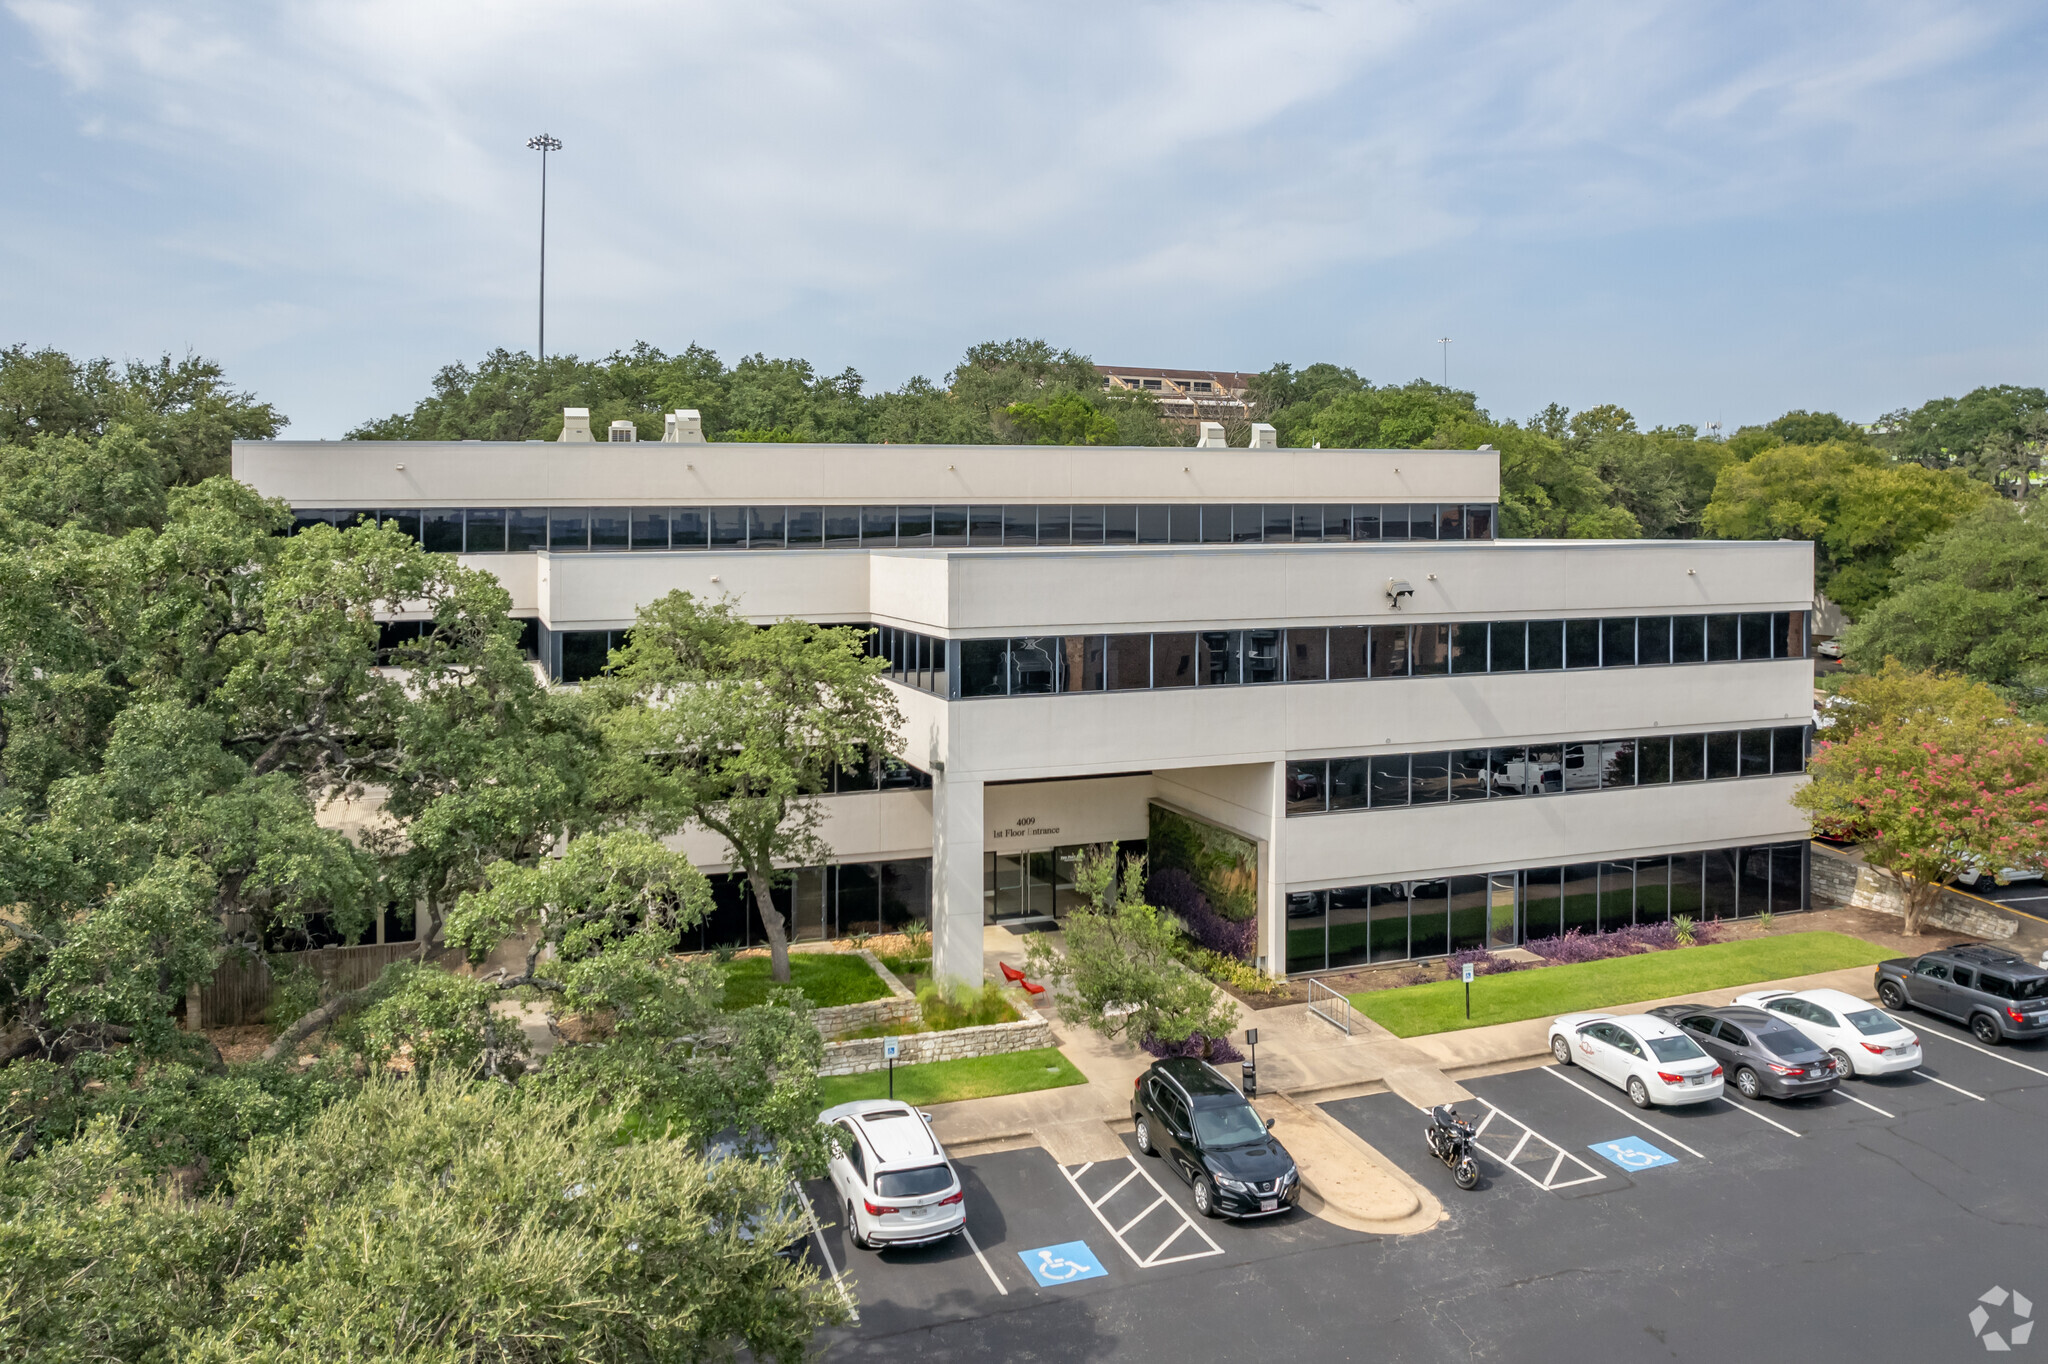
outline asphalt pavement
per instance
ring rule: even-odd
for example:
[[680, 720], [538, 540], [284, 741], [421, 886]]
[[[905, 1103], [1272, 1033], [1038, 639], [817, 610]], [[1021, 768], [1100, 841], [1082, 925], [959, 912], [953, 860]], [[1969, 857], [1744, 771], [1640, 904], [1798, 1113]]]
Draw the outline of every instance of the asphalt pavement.
[[[1342, 1230], [1298, 1211], [1280, 1220], [1236, 1224], [1199, 1220], [1164, 1162], [1137, 1156], [1063, 1167], [1038, 1148], [960, 1159], [974, 1241], [903, 1253], [850, 1251], [834, 1226], [812, 1248], [846, 1271], [861, 1323], [822, 1342], [830, 1358], [1201, 1361], [1239, 1358], [1546, 1361], [1788, 1358], [1933, 1361], [1982, 1357], [1992, 1332], [2014, 1352], [2036, 1347], [2029, 1324], [2048, 1300], [2048, 1271], [2039, 1252], [2048, 1218], [2048, 1190], [2028, 1176], [2048, 1112], [2048, 1043], [1982, 1049], [1959, 1028], [1910, 1014], [1927, 1059], [1919, 1075], [1853, 1081], [1829, 1097], [1791, 1102], [1729, 1100], [1644, 1114], [1583, 1069], [1545, 1066], [1467, 1081], [1466, 1113], [1484, 1121], [1481, 1188], [1462, 1196], [1422, 1145], [1423, 1116], [1390, 1092], [1333, 1102], [1325, 1109], [1405, 1168], [1445, 1203], [1447, 1219], [1427, 1233], [1387, 1238]], [[820, 1184], [812, 1187], [822, 1219], [839, 1221]]]

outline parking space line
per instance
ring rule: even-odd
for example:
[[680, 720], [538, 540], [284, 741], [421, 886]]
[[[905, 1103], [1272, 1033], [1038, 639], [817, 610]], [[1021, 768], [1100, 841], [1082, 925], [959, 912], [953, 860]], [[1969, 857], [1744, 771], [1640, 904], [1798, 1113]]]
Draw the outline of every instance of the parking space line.
[[1128, 1175], [1097, 1202], [1098, 1207], [1112, 1198], [1134, 1179], [1137, 1177], [1138, 1171], [1134, 1170]]
[[968, 1230], [963, 1225], [962, 1232], [964, 1237], [990, 1279], [1001, 1295], [1008, 1296], [1008, 1291], [996, 1274], [988, 1260]]
[[1553, 1066], [1542, 1068], [1548, 1073], [1594, 1100], [1636, 1121], [1651, 1133], [1704, 1161], [1710, 1159], [1702, 1153], [1673, 1137], [1668, 1136], [1641, 1119], [1640, 1114], [1620, 1107], [1583, 1086], [1563, 1074], [1559, 1068]]
[[[1921, 1036], [1929, 1036], [1961, 1046], [1986, 1056], [2048, 1078], [2048, 1072], [2015, 1060], [1979, 1045], [1922, 1028], [1912, 1029]], [[1904, 1020], [1888, 1015], [1905, 1026]]]
[[1843, 1098], [1860, 1105], [1887, 1118], [1896, 1118], [1894, 1114], [1847, 1093], [1838, 1087], [1836, 1092]]
[[[1473, 1148], [1542, 1190], [1553, 1192], [1606, 1178], [1604, 1174], [1557, 1143], [1487, 1100], [1481, 1099], [1489, 1111], [1474, 1131]], [[1482, 1139], [1497, 1116], [1521, 1128], [1523, 1133], [1505, 1156], [1483, 1144]], [[1540, 1180], [1516, 1163], [1532, 1139], [1551, 1147], [1556, 1154], [1544, 1176]], [[1580, 1177], [1559, 1183], [1558, 1176], [1567, 1158], [1586, 1173]]]
[[796, 1180], [792, 1180], [790, 1184], [804, 1210], [816, 1245], [849, 1313], [849, 1321], [856, 1326], [860, 1324], [858, 1307], [845, 1283], [844, 1278], [833, 1259], [822, 1233], [822, 1227], [810, 1200]]
[[1116, 1229], [1116, 1234], [1121, 1236], [1128, 1231], [1152, 1212], [1167, 1201], [1163, 1194], [1121, 1227]]
[[1744, 1105], [1738, 1104], [1724, 1096], [1720, 1101], [1737, 1110], [1780, 1129], [1795, 1138], [1803, 1137], [1802, 1133]]
[[[1121, 1229], [1111, 1224], [1101, 1207], [1130, 1182], [1128, 1176], [1100, 1200], [1091, 1199], [1079, 1182], [1081, 1176], [1094, 1168], [1095, 1162], [1086, 1163], [1071, 1170], [1064, 1166], [1058, 1167], [1077, 1195], [1138, 1268], [1153, 1268], [1224, 1253], [1224, 1249], [1181, 1208], [1135, 1156], [1126, 1155], [1135, 1175], [1141, 1176], [1154, 1190], [1158, 1197]], [[1180, 1225], [1148, 1253], [1142, 1254], [1125, 1239], [1124, 1233], [1162, 1205], [1167, 1204], [1179, 1217]], [[1188, 1230], [1193, 1230], [1208, 1248], [1170, 1257], [1163, 1253]]]
[[1917, 1078], [1928, 1080], [1977, 1101], [1985, 1101], [1984, 1096], [1978, 1095], [1960, 1087], [1920, 1071], [1909, 1072]]

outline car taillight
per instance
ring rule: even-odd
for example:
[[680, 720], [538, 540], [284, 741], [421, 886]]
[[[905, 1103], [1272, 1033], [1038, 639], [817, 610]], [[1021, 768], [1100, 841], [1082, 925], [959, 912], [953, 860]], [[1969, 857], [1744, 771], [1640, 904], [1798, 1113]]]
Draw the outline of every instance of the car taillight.
[[1867, 1051], [1873, 1054], [1882, 1055], [1889, 1049], [1885, 1047], [1864, 1042], [1862, 1044]]
[[1777, 1074], [1797, 1077], [1804, 1076], [1806, 1072], [1804, 1067], [1790, 1067], [1773, 1062], [1767, 1062], [1767, 1068]]
[[1675, 1085], [1683, 1083], [1685, 1077], [1677, 1074], [1659, 1071], [1656, 1076], [1664, 1083]]
[[1712, 1077], [1719, 1078], [1723, 1076], [1723, 1068], [1717, 1065], [1712, 1072]]
[[938, 1201], [940, 1206], [947, 1206], [961, 1204], [964, 1200], [964, 1191], [960, 1191]]
[[877, 1216], [896, 1213], [900, 1210], [896, 1206], [879, 1205], [870, 1200], [863, 1199], [863, 1205], [866, 1211], [871, 1215]]
[[1134, 1078], [1134, 1091], [1142, 1087], [1144, 1077], [1142, 1073]]
[[2015, 1007], [2011, 1005], [2007, 1005], [2004, 1010], [2010, 1020], [2016, 1023], [2024, 1023], [2026, 1020], [2024, 1015]]

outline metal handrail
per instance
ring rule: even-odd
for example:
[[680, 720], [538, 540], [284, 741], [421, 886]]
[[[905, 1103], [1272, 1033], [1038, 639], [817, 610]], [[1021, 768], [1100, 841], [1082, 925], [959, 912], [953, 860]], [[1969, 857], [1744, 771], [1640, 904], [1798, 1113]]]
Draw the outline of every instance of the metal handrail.
[[[1317, 980], [1310, 978], [1308, 993], [1309, 1012], [1338, 1027], [1348, 1036], [1352, 1033], [1351, 1021], [1353, 1010], [1346, 996]], [[1334, 1010], [1326, 1012], [1324, 1003], [1319, 999], [1318, 992], [1334, 1003]]]

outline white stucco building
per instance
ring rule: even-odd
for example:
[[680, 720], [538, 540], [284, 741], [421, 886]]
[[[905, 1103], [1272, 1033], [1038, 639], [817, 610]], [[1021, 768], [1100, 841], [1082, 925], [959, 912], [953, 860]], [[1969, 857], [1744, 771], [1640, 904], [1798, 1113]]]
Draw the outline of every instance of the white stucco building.
[[[929, 917], [941, 971], [978, 977], [983, 922], [1058, 915], [1070, 902], [1072, 856], [1083, 844], [1151, 842], [1158, 862], [1183, 863], [1226, 913], [1255, 915], [1257, 965], [1273, 974], [1302, 973], [1681, 914], [1717, 917], [1804, 905], [1806, 821], [1787, 800], [1802, 778], [1812, 682], [1806, 631], [1814, 599], [1807, 543], [1527, 541], [1494, 539], [1499, 457], [1490, 451], [704, 444], [673, 420], [674, 443], [238, 442], [235, 476], [292, 504], [303, 522], [388, 518], [503, 581], [542, 664], [567, 680], [590, 674], [642, 604], [673, 588], [731, 597], [748, 616], [873, 625], [905, 718], [894, 759], [824, 798], [836, 866], [800, 871], [787, 898], [800, 937]], [[704, 932], [707, 943], [759, 936], [734, 899]], [[715, 842], [690, 840], [700, 866], [723, 871]]]

